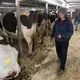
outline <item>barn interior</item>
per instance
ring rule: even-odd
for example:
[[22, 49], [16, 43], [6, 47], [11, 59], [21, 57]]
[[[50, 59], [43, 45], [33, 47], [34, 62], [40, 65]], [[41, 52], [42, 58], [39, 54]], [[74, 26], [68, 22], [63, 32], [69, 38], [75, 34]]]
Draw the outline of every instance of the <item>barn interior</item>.
[[[56, 71], [55, 71], [57, 67], [58, 64], [55, 63], [56, 58], [54, 57], [56, 56], [55, 53], [56, 52], [54, 48], [55, 44], [54, 38], [51, 43], [48, 38], [48, 37], [50, 34], [52, 30], [52, 24], [47, 22], [48, 24], [48, 26], [47, 26], [43, 44], [36, 43], [35, 49], [33, 55], [31, 57], [29, 56], [28, 55], [29, 50], [28, 45], [23, 37], [23, 35], [21, 31], [20, 16], [20, 11], [23, 11], [38, 10], [46, 12], [47, 14], [51, 12], [56, 13], [58, 12], [59, 8], [64, 7], [65, 9], [66, 7], [69, 13], [70, 11], [71, 15], [71, 16], [73, 24], [74, 24], [74, 19], [78, 11], [80, 11], [80, 0], [0, 0], [0, 13], [3, 13], [4, 15], [10, 12], [16, 12], [16, 14], [18, 22], [18, 26], [17, 28], [18, 32], [18, 36], [16, 36], [16, 35], [9, 32], [7, 33], [10, 35], [6, 37], [10, 37], [14, 38], [14, 43], [10, 44], [12, 46], [16, 48], [19, 52], [19, 56], [18, 61], [22, 70], [21, 71], [19, 75], [15, 78], [11, 79], [12, 80], [73, 80], [77, 79], [75, 80], [80, 80], [80, 76], [79, 78], [80, 73], [79, 70], [80, 72], [79, 64], [80, 62], [79, 56], [77, 53], [77, 56], [75, 55], [76, 53], [77, 49], [76, 49], [73, 47], [74, 45], [77, 46], [76, 45], [75, 41], [78, 40], [77, 44], [79, 44], [80, 43], [79, 39], [80, 39], [79, 35], [79, 31], [75, 33], [75, 34], [70, 43], [71, 43], [71, 45], [72, 43], [70, 51], [71, 50], [73, 49], [75, 49], [76, 51], [71, 52], [70, 57], [68, 62], [69, 62], [67, 65], [69, 68], [65, 74], [61, 76], [56, 76]], [[75, 64], [74, 66], [69, 65], [70, 62], [71, 61], [72, 61], [71, 65], [72, 64], [76, 63]], [[2, 32], [4, 32], [0, 30], [0, 35], [3, 36]], [[36, 37], [35, 42], [39, 41], [38, 40]], [[1, 40], [0, 43], [0, 44], [4, 44]], [[78, 59], [78, 62], [75, 60]], [[80, 46], [78, 46], [76, 47], [80, 47]], [[73, 52], [74, 54], [72, 55]], [[75, 57], [74, 59], [72, 58]], [[75, 66], [77, 66], [78, 64], [78, 67]], [[49, 71], [52, 70], [51, 72]], [[38, 38], [38, 35], [37, 36]], [[76, 37], [77, 36], [79, 37]], [[39, 39], [40, 41], [40, 38]], [[6, 40], [5, 41], [6, 43]]]

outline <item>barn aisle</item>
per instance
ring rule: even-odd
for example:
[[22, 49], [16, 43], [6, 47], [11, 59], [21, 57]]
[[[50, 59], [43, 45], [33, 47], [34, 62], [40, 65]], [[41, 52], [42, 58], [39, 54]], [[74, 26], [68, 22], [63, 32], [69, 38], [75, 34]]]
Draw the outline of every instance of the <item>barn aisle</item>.
[[42, 63], [43, 64], [36, 65], [37, 67], [40, 66], [37, 72], [33, 75], [32, 76], [32, 80], [80, 80], [80, 31], [76, 32], [75, 32], [70, 42], [69, 50], [68, 54], [68, 58], [66, 66], [66, 71], [63, 75], [59, 76], [57, 74], [58, 65], [60, 64], [56, 63], [56, 59], [57, 57], [55, 53], [56, 53], [55, 48], [54, 46], [53, 48], [53, 43], [49, 41], [47, 42], [46, 43], [47, 47], [46, 50], [48, 55], [44, 60]]

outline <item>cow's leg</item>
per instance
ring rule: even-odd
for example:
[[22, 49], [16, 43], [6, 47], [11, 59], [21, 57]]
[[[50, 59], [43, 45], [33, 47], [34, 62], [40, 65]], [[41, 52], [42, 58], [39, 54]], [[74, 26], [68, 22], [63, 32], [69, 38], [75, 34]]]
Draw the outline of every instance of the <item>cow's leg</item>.
[[7, 42], [8, 43], [9, 43], [9, 39], [10, 38], [6, 37], [5, 38]]
[[45, 43], [44, 42], [44, 35], [43, 33], [42, 38], [41, 44]]
[[41, 35], [41, 44], [43, 44], [44, 43], [45, 31], [43, 31]]
[[32, 29], [28, 29], [22, 25], [21, 29], [22, 27], [22, 33], [25, 39], [28, 44], [29, 50], [29, 54], [32, 54], [32, 43], [33, 45], [32, 38], [33, 30]]
[[45, 26], [46, 23], [44, 23], [42, 27], [42, 28], [41, 32], [42, 30], [41, 36], [41, 40], [42, 38], [41, 44], [45, 43], [44, 42], [45, 31], [46, 27], [45, 28], [46, 24]]
[[29, 50], [29, 54], [32, 54], [32, 49], [33, 45], [32, 47], [33, 42], [32, 42], [31, 38], [28, 38], [27, 43], [28, 41]]
[[38, 38], [39, 41], [38, 42], [40, 45], [42, 42], [42, 35], [43, 31], [42, 33], [42, 28], [41, 25], [38, 31], [39, 31], [38, 34], [39, 32], [38, 36], [39, 40]]
[[31, 40], [29, 41], [28, 42], [29, 50], [29, 54], [32, 54], [32, 43], [33, 45], [32, 40]]
[[32, 54], [32, 43], [33, 45], [31, 37], [25, 37], [25, 39], [28, 44], [29, 50], [29, 54]]
[[35, 39], [33, 37], [32, 42], [32, 51], [34, 51], [35, 47]]
[[9, 39], [11, 40], [11, 43], [13, 43], [13, 38]]

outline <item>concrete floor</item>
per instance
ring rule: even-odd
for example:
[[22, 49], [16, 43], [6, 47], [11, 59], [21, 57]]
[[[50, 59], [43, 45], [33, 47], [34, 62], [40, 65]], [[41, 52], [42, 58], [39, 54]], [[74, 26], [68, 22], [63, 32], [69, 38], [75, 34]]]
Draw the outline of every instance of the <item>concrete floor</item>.
[[44, 64], [38, 64], [37, 67], [39, 67], [39, 70], [33, 75], [31, 80], [80, 80], [80, 31], [77, 32], [75, 32], [71, 40], [70, 39], [70, 43], [68, 53], [68, 57], [66, 67], [66, 72], [62, 75], [58, 76], [57, 74], [57, 70], [59, 66], [59, 65], [60, 64], [56, 63], [56, 59], [57, 59], [55, 47], [54, 48], [51, 41], [50, 43], [50, 41], [46, 43], [46, 40], [45, 42], [47, 46], [46, 45], [46, 50], [48, 55], [47, 56], [42, 63]]

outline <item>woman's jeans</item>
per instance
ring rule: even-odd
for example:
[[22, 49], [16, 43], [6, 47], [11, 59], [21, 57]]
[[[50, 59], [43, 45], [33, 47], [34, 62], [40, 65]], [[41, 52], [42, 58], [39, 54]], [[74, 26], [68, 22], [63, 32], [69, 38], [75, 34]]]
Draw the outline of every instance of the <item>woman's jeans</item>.
[[55, 41], [56, 45], [56, 50], [58, 57], [60, 60], [60, 69], [64, 70], [65, 68], [65, 66], [67, 58], [67, 53], [68, 49], [69, 41], [59, 42], [61, 41]]

